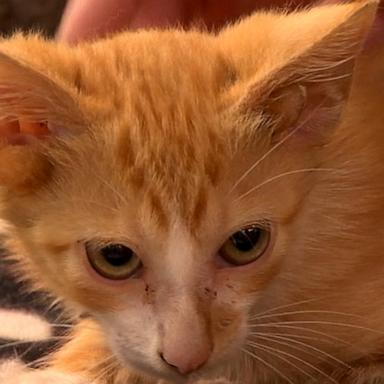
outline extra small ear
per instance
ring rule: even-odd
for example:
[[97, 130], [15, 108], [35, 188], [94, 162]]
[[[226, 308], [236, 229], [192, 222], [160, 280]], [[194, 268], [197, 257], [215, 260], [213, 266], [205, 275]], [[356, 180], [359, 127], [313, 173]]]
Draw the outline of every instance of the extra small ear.
[[[359, 54], [366, 35], [373, 21], [377, 6], [377, 2], [371, 1], [329, 7], [328, 18], [324, 18], [324, 10], [320, 12], [321, 17], [316, 17], [316, 8], [300, 16], [304, 26], [302, 32], [305, 36], [308, 27], [310, 37], [286, 37], [286, 45], [294, 43], [296, 38], [297, 48], [284, 48], [291, 54], [284, 61], [280, 58], [277, 65], [268, 72], [264, 69], [252, 79], [248, 79], [236, 90], [241, 108], [245, 113], [256, 113], [261, 121], [269, 128], [269, 133], [273, 140], [277, 140], [291, 130], [306, 132], [306, 137], [326, 137], [329, 130], [335, 127], [339, 121], [350, 90], [356, 58]], [[325, 27], [324, 23], [328, 23], [334, 9], [334, 18], [340, 21], [324, 34]], [[323, 23], [316, 34], [316, 23]], [[273, 58], [269, 57], [267, 61], [274, 63]], [[300, 44], [307, 45], [303, 51]], [[272, 55], [275, 50], [271, 47]], [[306, 23], [305, 14], [308, 19]], [[308, 38], [312, 40], [309, 44]]]
[[42, 179], [47, 177], [49, 166], [45, 160], [42, 148], [42, 141], [50, 140], [58, 136], [79, 132], [85, 126], [80, 112], [72, 96], [60, 86], [48, 77], [0, 52], [0, 185], [13, 189], [24, 189], [34, 185]]

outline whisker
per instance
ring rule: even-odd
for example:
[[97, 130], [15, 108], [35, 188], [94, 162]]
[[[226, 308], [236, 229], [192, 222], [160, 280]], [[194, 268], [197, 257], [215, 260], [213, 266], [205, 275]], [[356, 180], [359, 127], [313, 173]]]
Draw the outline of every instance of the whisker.
[[77, 325], [73, 324], [68, 324], [62, 323], [64, 324], [56, 323], [49, 323], [49, 325], [50, 325], [57, 328], [67, 328], [71, 329], [75, 327]]
[[298, 311], [284, 312], [280, 313], [263, 315], [255, 315], [255, 317], [251, 317], [251, 320], [257, 320], [267, 318], [285, 316], [291, 315], [306, 314], [323, 314], [338, 315], [348, 317], [358, 318], [362, 319], [363, 317], [359, 315], [341, 312], [336, 311], [316, 310], [300, 310]]
[[285, 362], [289, 365], [295, 368], [295, 369], [311, 379], [315, 378], [309, 373], [286, 358], [282, 356], [281, 355], [281, 351], [272, 347], [266, 346], [260, 343], [256, 343], [252, 342], [253, 343], [247, 343], [249, 346], [263, 350], [267, 352], [271, 355], [276, 357]]
[[[62, 299], [58, 298], [52, 298], [51, 303], [47, 305], [47, 308], [46, 313], [50, 312], [58, 308], [62, 307]], [[61, 314], [54, 320], [57, 321], [58, 319], [58, 318], [62, 317], [63, 314]]]
[[[347, 346], [351, 347], [357, 351], [357, 352], [365, 354], [366, 353], [355, 346], [355, 345], [335, 336], [327, 334], [327, 333], [316, 330], [309, 328], [290, 325], [280, 324], [274, 325], [272, 322], [269, 326], [269, 327], [276, 328], [282, 328], [294, 330], [310, 332], [310, 333], [326, 337], [330, 339], [331, 340], [338, 342]], [[256, 325], [253, 327], [255, 328], [258, 326]], [[263, 325], [266, 326], [268, 325]]]
[[49, 358], [48, 356], [44, 356], [25, 364], [24, 365], [25, 368], [39, 367], [44, 363], [46, 363]]
[[291, 137], [297, 132], [300, 127], [297, 127], [285, 136], [277, 143], [273, 146], [252, 165], [248, 170], [243, 173], [237, 181], [233, 185], [228, 193], [228, 195], [232, 193], [241, 182], [260, 164], [271, 154], [280, 147]]
[[[315, 371], [331, 381], [336, 384], [340, 384], [337, 381], [327, 374], [320, 369], [315, 366], [307, 361], [300, 358], [287, 352], [281, 350], [277, 350], [279, 353], [292, 358], [311, 368]], [[263, 348], [272, 348], [272, 350], [276, 350], [276, 349], [263, 345], [262, 344]], [[253, 345], [254, 343], [252, 342], [248, 342], [249, 345]], [[259, 344], [260, 343], [255, 343], [257, 344]]]
[[86, 324], [87, 323], [81, 322], [79, 323], [70, 324], [62, 323], [64, 324], [56, 323], [48, 323], [55, 328], [62, 328], [72, 330], [72, 329], [74, 330], [78, 327], [82, 329], [93, 330], [97, 329], [94, 326]]
[[[242, 353], [241, 356], [242, 360], [241, 363], [236, 365], [236, 369], [234, 369], [232, 364], [227, 368], [227, 372], [229, 367], [229, 372], [234, 372], [235, 374], [236, 379], [234, 384], [241, 384], [245, 382], [248, 383], [253, 379], [254, 373], [252, 358], [251, 356], [245, 353]], [[230, 373], [225, 375], [220, 376], [228, 378], [233, 377]]]
[[[259, 335], [257, 334], [266, 335], [272, 335], [288, 337], [301, 339], [305, 340], [316, 341], [326, 343], [332, 343], [332, 341], [323, 338], [307, 336], [303, 335], [288, 333], [283, 333], [275, 332], [271, 333], [259, 332], [251, 332], [250, 335]], [[308, 328], [303, 328], [306, 329]]]
[[312, 298], [299, 301], [287, 304], [277, 306], [257, 314], [258, 315], [262, 315], [270, 313], [280, 309], [283, 309], [299, 305], [306, 304], [310, 303], [327, 299], [338, 295], [336, 294], [331, 294], [333, 295], [328, 295], [320, 297]]
[[291, 131], [278, 142], [274, 145], [263, 155], [246, 171], [239, 178], [232, 187], [228, 193], [228, 195], [232, 193], [241, 182], [269, 156], [280, 147], [289, 140], [289, 138], [293, 136], [299, 130], [315, 115], [321, 107], [323, 103], [322, 101], [316, 108], [315, 107], [312, 111], [298, 126]]
[[[288, 342], [286, 344], [282, 341], [277, 341], [275, 342], [284, 345], [286, 345], [292, 348], [299, 348], [291, 345], [288, 343], [292, 343], [297, 344], [306, 348], [308, 348], [325, 356], [332, 360], [340, 365], [344, 366], [345, 368], [352, 369], [352, 367], [343, 361], [328, 353], [318, 348], [306, 343], [301, 342], [297, 340], [289, 338], [290, 337], [278, 336], [273, 334], [269, 334], [268, 336], [262, 335], [257, 335], [259, 336], [257, 337], [266, 338], [271, 341], [270, 338], [274, 338], [280, 340], [284, 340]], [[309, 352], [300, 348], [300, 350], [307, 353]], [[316, 355], [315, 355], [311, 353], [312, 356], [318, 356]]]
[[127, 198], [119, 191], [109, 182], [104, 178], [95, 172], [91, 170], [94, 176], [107, 187], [115, 194], [115, 196], [119, 198], [123, 203], [127, 203]]
[[246, 353], [254, 358], [273, 371], [290, 384], [296, 384], [291, 380], [278, 369], [274, 366], [271, 364], [270, 364], [264, 359], [252, 352], [248, 350], [243, 348], [242, 351]]
[[33, 342], [28, 348], [19, 355], [17, 352], [16, 348], [14, 346], [13, 349], [14, 353], [14, 357], [20, 360], [24, 360], [22, 359], [32, 350], [34, 346], [33, 347]]
[[109, 375], [115, 370], [116, 366], [113, 362], [110, 362], [106, 367], [101, 370], [100, 371], [98, 375], [92, 380], [90, 384], [97, 384], [101, 382], [105, 378]]
[[0, 344], [0, 350], [21, 345], [29, 344], [33, 344], [47, 342], [59, 340], [68, 340], [68, 337], [66, 336], [53, 336], [49, 338], [44, 340], [27, 340], [11, 342], [3, 344]]
[[100, 362], [88, 370], [88, 372], [92, 373], [90, 372], [97, 370], [99, 366], [105, 366], [96, 373], [98, 373], [96, 377], [94, 378], [90, 384], [94, 384], [93, 383], [97, 384], [101, 381], [108, 375], [110, 375], [113, 371], [117, 369], [118, 365], [113, 355], [106, 357], [102, 362]]
[[327, 321], [303, 320], [293, 320], [295, 321], [290, 321], [276, 322], [268, 323], [256, 324], [249, 326], [252, 327], [264, 326], [266, 327], [271, 325], [272, 324], [278, 325], [283, 324], [299, 324], [320, 325], [327, 325], [357, 329], [363, 330], [378, 334], [384, 336], [384, 332], [366, 327], [352, 324], [336, 322]]
[[[98, 362], [92, 366], [87, 368], [87, 370], [84, 375], [91, 372], [96, 370], [100, 367], [105, 366], [101, 371], [102, 375], [95, 377], [97, 378], [88, 384], [94, 384], [92, 383], [98, 384], [100, 379], [104, 378], [108, 374], [110, 370], [117, 367], [117, 364], [113, 355], [112, 355]], [[52, 356], [44, 356], [27, 364], [24, 364], [24, 367], [29, 369], [33, 367], [41, 367], [43, 368], [33, 368], [39, 370], [51, 369], [49, 362]], [[47, 365], [43, 367], [43, 364]], [[108, 367], [108, 372], [107, 370]]]
[[325, 168], [305, 168], [301, 169], [298, 169], [290, 171], [275, 175], [253, 187], [246, 192], [242, 194], [235, 199], [235, 202], [241, 200], [260, 189], [262, 187], [272, 182], [282, 178], [286, 176], [289, 176], [303, 173], [316, 172], [330, 172], [335, 171], [335, 169]]

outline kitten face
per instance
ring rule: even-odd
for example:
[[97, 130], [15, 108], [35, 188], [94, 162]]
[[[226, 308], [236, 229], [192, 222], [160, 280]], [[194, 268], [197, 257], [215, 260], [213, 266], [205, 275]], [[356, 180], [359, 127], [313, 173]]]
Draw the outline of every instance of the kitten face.
[[[61, 182], [52, 189], [42, 190], [35, 199], [26, 202], [39, 216], [32, 228], [24, 229], [24, 239], [30, 253], [38, 256], [33, 259], [35, 264], [50, 281], [52, 287], [93, 315], [103, 327], [114, 351], [124, 364], [132, 364], [148, 373], [179, 381], [183, 378], [175, 369], [164, 364], [160, 354], [165, 352], [185, 369], [194, 364], [204, 366], [193, 375], [207, 375], [211, 370], [215, 373], [222, 363], [230, 359], [237, 363], [241, 348], [249, 332], [248, 323], [255, 305], [269, 281], [277, 274], [288, 236], [287, 222], [291, 220], [306, 188], [300, 174], [290, 181], [290, 190], [284, 193], [284, 199], [276, 193], [274, 184], [267, 185], [251, 195], [252, 201], [262, 201], [263, 205], [251, 207], [248, 197], [238, 199], [251, 188], [269, 179], [269, 174], [278, 175], [286, 170], [281, 165], [265, 164], [236, 191], [229, 192], [241, 174], [248, 169], [256, 157], [244, 150], [240, 159], [233, 158], [239, 173], [231, 175], [224, 161], [219, 164], [224, 176], [214, 184], [206, 177], [203, 193], [201, 185], [196, 185], [196, 199], [190, 199], [193, 209], [185, 210], [184, 196], [173, 196], [173, 204], [164, 204], [161, 191], [157, 191], [158, 205], [153, 204], [152, 183], [145, 184], [137, 191], [131, 192], [130, 179], [119, 180], [121, 174], [112, 158], [106, 159], [104, 142], [88, 145], [92, 150], [80, 158], [73, 154], [68, 165], [56, 173]], [[132, 249], [143, 265], [132, 277], [117, 281], [103, 277], [94, 270], [87, 257], [87, 245], [90, 258], [109, 244], [121, 244]], [[251, 225], [257, 225], [270, 233], [266, 249], [254, 262], [237, 266], [226, 261], [220, 253], [220, 249], [233, 234]], [[104, 170], [89, 161], [92, 156], [102, 160]], [[295, 169], [307, 165], [295, 164], [290, 160], [289, 165]], [[194, 212], [199, 206], [202, 211], [197, 216]], [[176, 156], [173, 163], [180, 167]], [[78, 180], [89, 180], [84, 185]], [[170, 146], [164, 143], [164, 152]], [[204, 173], [195, 176], [204, 179]], [[90, 139], [78, 137], [83, 142]], [[24, 213], [26, 206], [19, 206]], [[277, 158], [271, 156], [272, 164]]]
[[[190, 32], [146, 32], [120, 35], [112, 39], [71, 49], [32, 39], [15, 38], [13, 44], [3, 42], [5, 52], [34, 69], [5, 57], [0, 60], [0, 80], [8, 94], [0, 103], [6, 117], [19, 119], [19, 135], [26, 136], [23, 121], [47, 121], [46, 138], [26, 146], [14, 145], [14, 131], [4, 133], [3, 160], [15, 164], [13, 173], [3, 170], [0, 178], [9, 188], [5, 195], [4, 215], [12, 224], [25, 258], [21, 260], [30, 275], [71, 304], [91, 314], [102, 327], [111, 348], [123, 365], [131, 365], [149, 374], [179, 382], [213, 375], [242, 373], [242, 382], [263, 374], [273, 377], [276, 373], [269, 362], [278, 341], [283, 349], [293, 328], [299, 338], [313, 339], [300, 321], [299, 312], [308, 311], [305, 321], [316, 321], [318, 311], [336, 312], [349, 305], [344, 298], [323, 299], [335, 292], [331, 285], [341, 281], [347, 293], [353, 290], [354, 263], [360, 257], [354, 245], [359, 237], [357, 223], [368, 219], [358, 214], [378, 208], [376, 199], [360, 199], [354, 215], [344, 209], [348, 193], [328, 193], [342, 189], [349, 192], [357, 181], [333, 170], [345, 167], [354, 144], [343, 144], [349, 150], [339, 151], [345, 132], [336, 129], [349, 88], [346, 74], [353, 70], [353, 57], [372, 17], [374, 6], [360, 4], [326, 7], [291, 15], [257, 15], [223, 32], [218, 37]], [[312, 343], [329, 355], [336, 350], [345, 357], [356, 356], [342, 345]], [[290, 43], [280, 36], [283, 29], [293, 32], [299, 23], [309, 30]], [[260, 22], [270, 33], [270, 39], [248, 36]], [[22, 56], [26, 46], [43, 51], [41, 59]], [[290, 312], [289, 323], [275, 331], [280, 312]], [[306, 354], [301, 360], [316, 365], [320, 357]], [[295, 375], [290, 364], [283, 360], [282, 371]], [[249, 378], [246, 351], [254, 357]], [[34, 73], [47, 66], [48, 77]], [[14, 99], [14, 92], [21, 87], [23, 93]], [[290, 310], [290, 303], [303, 304]]]

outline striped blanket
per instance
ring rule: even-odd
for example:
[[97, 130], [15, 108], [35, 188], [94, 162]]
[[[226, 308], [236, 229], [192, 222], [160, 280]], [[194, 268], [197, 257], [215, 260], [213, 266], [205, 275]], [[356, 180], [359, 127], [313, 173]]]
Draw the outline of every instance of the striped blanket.
[[28, 293], [23, 285], [14, 281], [9, 272], [6, 264], [4, 260], [4, 250], [0, 251], [0, 364], [5, 360], [14, 359], [21, 361], [32, 366], [38, 364], [39, 360], [55, 349], [63, 332], [64, 328], [59, 326], [58, 323], [63, 320], [59, 309], [54, 309], [50, 308], [50, 303], [42, 294], [34, 293]]

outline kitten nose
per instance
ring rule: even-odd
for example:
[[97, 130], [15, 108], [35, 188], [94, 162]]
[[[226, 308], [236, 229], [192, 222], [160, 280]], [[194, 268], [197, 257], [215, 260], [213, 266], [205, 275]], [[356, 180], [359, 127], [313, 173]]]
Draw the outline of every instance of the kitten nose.
[[201, 346], [203, 347], [194, 350], [188, 349], [183, 349], [182, 347], [169, 350], [165, 350], [162, 352], [160, 354], [161, 359], [168, 365], [173, 368], [177, 369], [181, 374], [185, 375], [194, 371], [198, 369], [205, 364], [208, 360], [211, 353], [211, 348], [208, 346]]
[[210, 358], [214, 348], [214, 341], [210, 329], [210, 322], [205, 308], [197, 307], [202, 303], [191, 295], [183, 295], [178, 297], [177, 305], [173, 302], [168, 311], [163, 314], [164, 318], [161, 329], [160, 354], [163, 360], [168, 366], [173, 368], [183, 375], [187, 374], [201, 368]]

